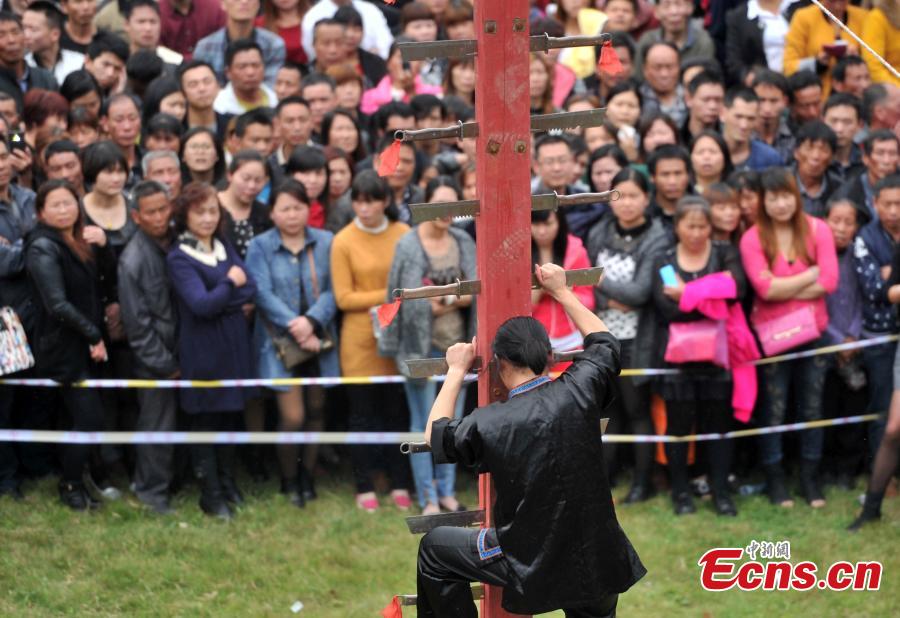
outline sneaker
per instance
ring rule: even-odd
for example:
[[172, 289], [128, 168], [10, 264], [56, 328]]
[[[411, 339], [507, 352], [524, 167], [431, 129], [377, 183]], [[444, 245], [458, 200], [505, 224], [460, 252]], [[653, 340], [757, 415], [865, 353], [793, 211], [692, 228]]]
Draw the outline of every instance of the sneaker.
[[408, 511], [412, 505], [412, 503], [409, 494], [406, 490], [395, 490], [391, 492], [392, 500], [397, 508], [402, 511]]
[[373, 491], [361, 494], [357, 494], [356, 499], [357, 507], [369, 513], [373, 513], [377, 511], [379, 507], [379, 503]]

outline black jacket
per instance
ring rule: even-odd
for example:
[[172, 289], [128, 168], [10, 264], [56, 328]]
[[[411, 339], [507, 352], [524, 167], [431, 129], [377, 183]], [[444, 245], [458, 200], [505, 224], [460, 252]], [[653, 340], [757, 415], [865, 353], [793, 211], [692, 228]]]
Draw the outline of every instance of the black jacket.
[[[25, 81], [27, 85], [26, 91], [35, 88], [43, 89], [53, 91], [58, 91], [59, 85], [51, 72], [39, 67], [27, 66], [28, 73]], [[10, 95], [16, 102], [17, 110], [22, 114], [24, 93], [14, 72], [10, 69], [0, 68], [0, 90]]]
[[139, 229], [129, 242], [121, 256], [118, 265], [119, 299], [121, 310], [121, 317], [127, 338], [137, 364], [154, 376], [162, 378], [170, 376], [179, 368], [176, 355], [177, 341], [177, 318], [166, 266], [166, 253], [161, 246]]
[[506, 401], [488, 405], [457, 421], [440, 420], [433, 425], [431, 444], [436, 463], [458, 462], [492, 474], [497, 496], [493, 511], [499, 544], [512, 572], [511, 585], [503, 590], [503, 606], [508, 612], [528, 614], [541, 613], [564, 607], [575, 607], [597, 602], [607, 594], [625, 592], [647, 572], [617, 521], [605, 468], [601, 438], [601, 414], [614, 397], [616, 377], [619, 371], [619, 342], [609, 333], [592, 333], [585, 338], [583, 351], [559, 378]]
[[741, 4], [726, 13], [725, 44], [725, 54], [724, 63], [726, 80], [729, 86], [742, 83], [747, 74], [753, 66], [768, 66], [763, 44], [762, 32], [762, 25], [758, 18], [749, 21], [747, 14], [747, 4]]
[[93, 262], [82, 262], [67, 245], [59, 232], [40, 223], [28, 235], [26, 245], [26, 269], [38, 303], [36, 335], [32, 342], [32, 350], [35, 357], [37, 374], [64, 382], [72, 382], [90, 377], [92, 363], [89, 353], [89, 346], [98, 344], [102, 339], [102, 309], [97, 287], [97, 273]]

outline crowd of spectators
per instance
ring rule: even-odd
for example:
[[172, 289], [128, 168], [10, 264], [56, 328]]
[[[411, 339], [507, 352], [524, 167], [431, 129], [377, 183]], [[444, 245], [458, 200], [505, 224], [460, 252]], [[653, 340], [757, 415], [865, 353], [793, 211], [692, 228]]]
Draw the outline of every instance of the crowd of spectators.
[[[215, 379], [407, 375], [408, 359], [438, 356], [475, 333], [474, 300], [468, 296], [405, 302], [389, 326], [374, 316], [393, 288], [443, 284], [477, 277], [473, 222], [441, 219], [412, 226], [410, 204], [477, 198], [474, 138], [402, 143], [393, 173], [376, 174], [396, 130], [442, 127], [475, 119], [476, 73], [473, 58], [407, 62], [397, 44], [475, 38], [474, 6], [467, 0], [317, 0], [6, 0], [0, 19], [0, 306], [12, 307], [25, 328], [37, 364], [10, 377], [54, 378], [60, 389], [0, 385], [0, 428], [72, 428], [76, 430], [203, 431], [422, 431], [435, 395], [435, 382], [202, 389], [87, 389], [68, 386], [84, 378]], [[607, 33], [624, 71], [608, 73], [593, 46], [530, 54], [528, 91], [532, 113], [607, 108], [602, 125], [533, 136], [533, 194], [618, 190], [618, 200], [532, 214], [531, 262], [606, 269], [601, 284], [575, 289], [622, 343], [623, 367], [682, 367], [681, 375], [622, 377], [610, 415], [610, 432], [678, 435], [888, 411], [900, 384], [895, 342], [732, 372], [707, 359], [677, 362], [678, 338], [706, 328], [694, 283], [729, 281], [723, 312], [750, 323], [738, 352], [750, 360], [779, 348], [798, 351], [896, 334], [900, 328], [893, 304], [900, 301], [900, 0], [822, 0], [825, 6], [879, 55], [864, 50], [817, 6], [803, 0], [532, 0], [529, 16], [531, 35], [572, 36]], [[400, 511], [417, 504], [427, 514], [464, 509], [453, 493], [455, 470], [422, 454], [405, 459], [394, 445], [241, 447], [226, 445], [61, 446], [0, 444], [0, 494], [21, 498], [21, 480], [58, 473], [61, 502], [80, 511], [131, 490], [147, 507], [166, 514], [172, 496], [193, 476], [200, 482], [202, 511], [226, 519], [244, 499], [235, 479], [240, 458], [255, 483], [275, 464], [284, 496], [299, 507], [316, 497], [315, 479], [350, 458], [359, 509], [377, 510], [381, 484]], [[716, 513], [736, 516], [735, 488], [760, 471], [773, 505], [793, 506], [787, 473], [796, 471], [800, 495], [814, 508], [825, 507], [824, 482], [848, 488], [872, 469], [862, 521], [876, 518], [900, 448], [900, 396], [888, 420], [798, 433], [796, 443], [775, 432], [753, 440], [604, 446], [611, 482], [632, 468], [625, 505], [649, 499], [666, 483], [677, 515], [695, 512], [694, 496], [710, 494]], [[534, 290], [533, 315], [545, 325], [555, 350], [578, 349], [579, 335], [558, 304]]]

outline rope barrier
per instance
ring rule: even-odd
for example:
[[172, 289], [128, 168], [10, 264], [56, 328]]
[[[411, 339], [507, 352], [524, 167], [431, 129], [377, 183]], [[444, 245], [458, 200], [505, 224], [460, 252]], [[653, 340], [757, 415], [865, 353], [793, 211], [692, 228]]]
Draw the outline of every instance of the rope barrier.
[[890, 64], [880, 55], [876, 52], [855, 33], [833, 14], [818, 0], [811, 0], [823, 13], [843, 30], [847, 33], [867, 51], [875, 57], [896, 79], [900, 80], [900, 72]]
[[[91, 432], [0, 429], [0, 442], [87, 444], [91, 445], [106, 444], [319, 444], [399, 444], [405, 442], [419, 442], [424, 440], [424, 434], [415, 432]], [[713, 433], [682, 436], [605, 434], [602, 438], [607, 443], [642, 443], [703, 441], [744, 437], [787, 432], [872, 421], [880, 418], [878, 414], [861, 415], [788, 424], [776, 426], [739, 430], [719, 434]]]
[[[325, 386], [403, 383], [409, 379], [400, 375], [387, 376], [335, 377], [306, 378], [193, 380], [115, 379], [89, 379], [70, 385], [79, 388], [167, 388], [239, 388], [281, 386], [302, 386], [321, 385]], [[761, 359], [748, 364], [755, 365], [764, 365], [880, 345], [898, 340], [899, 335], [886, 335], [874, 338], [822, 347], [816, 349], [790, 353]], [[631, 368], [620, 371], [622, 377], [645, 376], [676, 375], [686, 371], [676, 368]], [[46, 387], [59, 387], [64, 385], [51, 379], [37, 378], [27, 378], [15, 379], [0, 379], [0, 385], [8, 385]], [[433, 376], [430, 380], [442, 382], [445, 376]], [[465, 380], [472, 381], [477, 379], [476, 375], [470, 373]]]

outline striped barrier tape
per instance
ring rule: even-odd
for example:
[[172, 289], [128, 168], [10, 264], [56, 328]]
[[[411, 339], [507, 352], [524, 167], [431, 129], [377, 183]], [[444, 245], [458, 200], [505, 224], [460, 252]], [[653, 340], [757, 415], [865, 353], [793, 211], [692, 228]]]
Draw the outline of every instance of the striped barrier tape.
[[[2, 429], [0, 433], [0, 442], [27, 442], [81, 444], [323, 444], [399, 444], [405, 442], [419, 442], [424, 440], [424, 433], [414, 432], [92, 432]], [[602, 438], [604, 442], [619, 443], [680, 442], [717, 440], [787, 432], [872, 421], [880, 418], [878, 414], [862, 415], [732, 431], [720, 434], [714, 433], [679, 436], [605, 434]]]
[[[408, 379], [401, 375], [386, 376], [334, 377], [305, 378], [194, 380], [116, 379], [90, 379], [75, 383], [70, 386], [82, 388], [217, 388], [287, 386], [303, 386], [320, 385], [324, 386], [404, 383]], [[764, 358], [750, 363], [752, 365], [764, 365], [880, 345], [898, 340], [899, 335], [888, 335], [879, 337]], [[684, 371], [676, 368], [636, 368], [622, 370], [620, 375], [624, 377], [644, 376], [676, 375]], [[63, 385], [55, 380], [40, 378], [0, 379], [0, 385], [11, 385], [45, 387], [58, 387]], [[440, 382], [444, 380], [444, 376], [433, 376], [431, 380]], [[465, 380], [475, 381], [478, 377], [470, 373]]]

